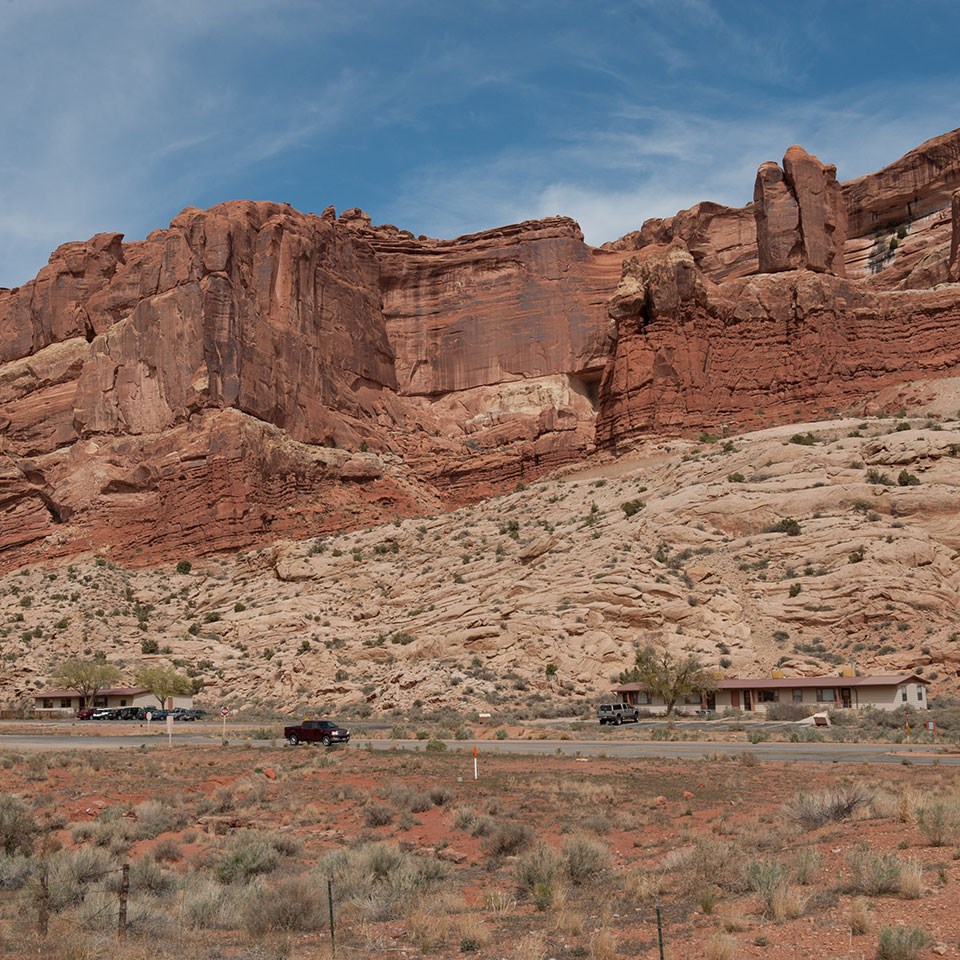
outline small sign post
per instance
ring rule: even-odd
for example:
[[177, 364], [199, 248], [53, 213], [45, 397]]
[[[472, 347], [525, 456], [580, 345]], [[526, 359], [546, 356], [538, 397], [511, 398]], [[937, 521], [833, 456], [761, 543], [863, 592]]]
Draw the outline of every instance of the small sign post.
[[174, 718], [172, 714], [168, 714], [166, 717], [166, 725], [168, 736], [168, 746], [172, 747], [172, 743], [173, 727]]
[[227, 706], [222, 706], [220, 712], [222, 719], [222, 741], [226, 740], [225, 730], [226, 724], [226, 720], [229, 714], [229, 710]]

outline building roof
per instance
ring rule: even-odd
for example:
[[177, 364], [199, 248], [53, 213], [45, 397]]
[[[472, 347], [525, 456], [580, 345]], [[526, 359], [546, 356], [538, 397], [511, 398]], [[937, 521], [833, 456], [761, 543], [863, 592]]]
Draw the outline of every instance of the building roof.
[[[910, 682], [929, 684], [931, 681], [916, 674], [896, 674], [891, 675], [857, 676], [848, 677], [833, 675], [834, 676], [763, 678], [724, 678], [716, 682], [716, 689], [784, 689], [838, 687], [860, 687], [897, 686], [903, 683]], [[628, 683], [613, 688], [614, 692], [638, 692], [646, 689], [642, 683]]]
[[[98, 689], [96, 693], [96, 697], [113, 696], [137, 696], [149, 692], [146, 688], [138, 687], [111, 687]], [[80, 692], [74, 689], [55, 689], [51, 690], [41, 690], [34, 693], [34, 699], [47, 698], [80, 697]]]

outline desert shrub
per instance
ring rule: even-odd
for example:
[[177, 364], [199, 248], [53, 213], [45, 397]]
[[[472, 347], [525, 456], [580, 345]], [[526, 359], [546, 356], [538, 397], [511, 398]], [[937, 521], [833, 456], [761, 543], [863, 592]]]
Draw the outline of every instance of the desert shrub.
[[564, 874], [564, 860], [556, 850], [540, 842], [520, 856], [514, 868], [514, 879], [521, 894], [529, 895], [538, 887], [548, 886], [553, 887]]
[[394, 783], [389, 786], [387, 796], [396, 807], [414, 813], [424, 812], [432, 808], [433, 801], [429, 793], [415, 790], [405, 785]]
[[33, 852], [34, 840], [40, 828], [24, 803], [16, 797], [8, 794], [0, 794], [0, 851], [10, 856], [19, 853], [29, 855]]
[[525, 824], [514, 821], [508, 821], [498, 825], [484, 838], [483, 847], [488, 856], [507, 856], [514, 855], [529, 844], [535, 835], [532, 828]]
[[839, 822], [849, 817], [858, 809], [869, 807], [874, 797], [874, 791], [860, 784], [852, 784], [835, 787], [822, 792], [797, 794], [784, 808], [785, 817], [796, 822], [805, 830], [813, 830], [831, 822]]
[[897, 482], [899, 486], [910, 486], [919, 485], [920, 482], [918, 477], [910, 473], [905, 469], [903, 469], [898, 476]]
[[562, 852], [564, 872], [571, 885], [576, 886], [583, 885], [609, 870], [611, 862], [610, 850], [604, 843], [585, 837], [575, 837], [565, 842], [562, 847]]
[[922, 806], [917, 809], [916, 814], [918, 828], [931, 846], [939, 847], [949, 845], [955, 836], [957, 828], [957, 813], [955, 809], [941, 802], [927, 806]]
[[213, 872], [217, 880], [222, 883], [246, 882], [255, 876], [272, 872], [277, 867], [280, 857], [279, 853], [271, 843], [254, 833], [240, 834], [231, 841], [215, 862]]
[[183, 922], [189, 927], [195, 929], [234, 929], [238, 924], [238, 904], [233, 891], [207, 878], [199, 878], [188, 885], [184, 892], [182, 908]]
[[396, 812], [392, 807], [384, 804], [371, 804], [364, 808], [364, 822], [369, 827], [378, 827], [388, 825], [392, 823]]
[[336, 884], [340, 901], [364, 919], [379, 921], [397, 919], [409, 910], [412, 904], [437, 887], [446, 878], [448, 869], [446, 864], [436, 859], [414, 856], [394, 846], [380, 843], [372, 843], [329, 854], [318, 863], [316, 875], [324, 879], [331, 875]]
[[801, 445], [810, 446], [814, 445], [817, 441], [817, 437], [809, 431], [803, 434], [794, 434], [790, 439], [790, 443]]
[[901, 863], [900, 878], [898, 892], [903, 899], [918, 899], [922, 897], [924, 890], [922, 874], [922, 865], [918, 860], [911, 858]]
[[[176, 890], [178, 884], [177, 875], [171, 871], [165, 870], [153, 859], [141, 858], [132, 862], [129, 871], [129, 889], [131, 894], [144, 893], [159, 897], [165, 896]], [[118, 871], [113, 871], [108, 875], [106, 886], [108, 890], [119, 892], [122, 878]]]
[[786, 871], [783, 865], [779, 861], [760, 858], [747, 862], [743, 868], [743, 878], [748, 889], [760, 894], [765, 903], [769, 906], [775, 889], [786, 881]]
[[454, 791], [447, 787], [434, 787], [429, 790], [429, 796], [433, 804], [437, 806], [444, 806], [448, 804], [454, 799], [456, 795]]
[[805, 847], [796, 852], [792, 862], [792, 870], [796, 882], [805, 886], [813, 883], [822, 865], [822, 859], [815, 849]]
[[146, 800], [136, 806], [134, 810], [137, 820], [137, 831], [139, 838], [154, 839], [161, 833], [179, 829], [185, 824], [185, 818], [183, 812], [156, 800]]
[[111, 859], [105, 851], [95, 848], [81, 848], [73, 851], [62, 851], [49, 859], [48, 884], [50, 909], [56, 912], [83, 902], [89, 886], [105, 878], [113, 867]]
[[767, 720], [774, 721], [788, 721], [793, 722], [806, 718], [810, 713], [810, 709], [800, 704], [789, 702], [781, 702], [779, 703], [772, 703], [767, 706], [766, 715]]
[[642, 509], [644, 505], [643, 501], [638, 499], [622, 502], [621, 507], [626, 517], [632, 517]]
[[901, 863], [894, 853], [874, 853], [867, 844], [862, 844], [848, 853], [846, 859], [849, 871], [848, 889], [853, 892], [874, 896], [897, 892], [900, 886], [901, 874]]
[[922, 928], [901, 926], [891, 927], [884, 926], [879, 932], [876, 956], [878, 960], [914, 960], [922, 949], [930, 942], [931, 938]]
[[18, 890], [24, 887], [32, 875], [34, 867], [34, 861], [27, 857], [20, 855], [14, 855], [0, 854], [0, 891], [11, 891]]
[[155, 860], [160, 861], [174, 862], [180, 860], [182, 856], [182, 850], [179, 843], [174, 838], [164, 838], [156, 843], [153, 850], [153, 855]]
[[763, 529], [763, 533], [783, 533], [792, 536], [798, 536], [801, 532], [801, 527], [798, 521], [793, 518], [784, 518], [774, 524], [768, 526]]
[[735, 483], [741, 483], [745, 482], [745, 476], [739, 472], [735, 472], [728, 475], [727, 478], [728, 482]]
[[444, 752], [448, 749], [446, 743], [442, 740], [436, 737], [431, 737], [427, 742], [424, 749], [428, 752]]
[[243, 924], [249, 932], [258, 935], [277, 931], [308, 932], [321, 928], [327, 921], [326, 889], [318, 877], [306, 875], [285, 878], [265, 884], [262, 880], [256, 881], [244, 902], [243, 913]]
[[190, 561], [182, 560], [177, 563], [176, 568], [176, 573], [183, 575], [189, 574], [192, 568]]

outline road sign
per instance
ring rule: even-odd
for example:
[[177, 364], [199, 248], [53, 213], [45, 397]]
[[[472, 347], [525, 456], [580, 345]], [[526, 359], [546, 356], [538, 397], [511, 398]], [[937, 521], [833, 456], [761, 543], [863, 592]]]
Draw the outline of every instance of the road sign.
[[230, 711], [226, 706], [222, 706], [220, 710], [220, 714], [223, 718], [229, 716]]

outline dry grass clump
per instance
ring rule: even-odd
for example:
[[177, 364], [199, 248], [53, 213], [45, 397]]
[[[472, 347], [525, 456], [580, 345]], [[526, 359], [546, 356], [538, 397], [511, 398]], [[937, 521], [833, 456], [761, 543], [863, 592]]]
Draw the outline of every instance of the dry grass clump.
[[392, 823], [396, 812], [392, 807], [384, 804], [369, 804], [364, 809], [364, 822], [369, 827], [377, 827], [386, 826]]
[[591, 960], [613, 960], [616, 954], [618, 939], [615, 931], [606, 925], [596, 930], [591, 937], [590, 944], [590, 952]]
[[134, 808], [137, 826], [137, 834], [139, 838], [153, 839], [162, 833], [179, 829], [185, 825], [187, 819], [182, 811], [155, 800], [145, 800]]
[[901, 863], [899, 887], [898, 892], [905, 899], [919, 899], [923, 896], [924, 890], [922, 875], [922, 864], [917, 860], [911, 858]]
[[269, 839], [254, 832], [245, 832], [237, 835], [226, 844], [226, 848], [216, 860], [213, 871], [215, 878], [222, 883], [246, 882], [255, 876], [270, 873], [279, 865], [280, 853]]
[[467, 914], [457, 918], [456, 929], [459, 940], [459, 948], [461, 953], [469, 953], [478, 951], [489, 944], [491, 937], [489, 929], [478, 917]]
[[795, 881], [802, 886], [807, 886], [813, 884], [822, 865], [822, 859], [815, 849], [804, 847], [797, 851], [792, 860], [791, 867]]
[[850, 926], [851, 934], [855, 936], [863, 935], [869, 932], [872, 927], [872, 919], [870, 915], [870, 906], [868, 901], [863, 897], [856, 897], [851, 902], [848, 917]]
[[739, 945], [736, 939], [718, 932], [708, 939], [703, 948], [703, 955], [706, 960], [735, 960], [739, 955]]
[[512, 955], [512, 960], [544, 960], [547, 954], [547, 946], [544, 937], [538, 933], [532, 933], [525, 936], [518, 941]]
[[784, 806], [784, 815], [801, 826], [805, 830], [813, 830], [832, 822], [839, 822], [852, 816], [855, 811], [869, 808], [875, 796], [875, 791], [862, 784], [849, 784], [837, 786], [828, 790], [815, 793], [799, 793]]

